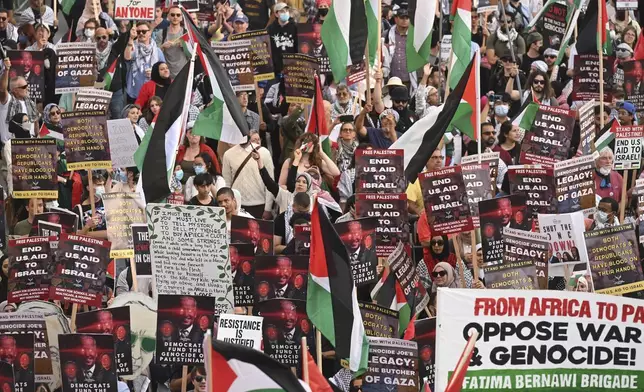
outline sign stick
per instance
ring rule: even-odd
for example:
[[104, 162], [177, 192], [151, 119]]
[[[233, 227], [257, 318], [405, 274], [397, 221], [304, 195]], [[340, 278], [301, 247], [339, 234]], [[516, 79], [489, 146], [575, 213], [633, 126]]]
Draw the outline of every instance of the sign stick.
[[72, 310], [70, 324], [70, 328], [72, 332], [76, 332], [76, 319], [78, 308], [78, 304], [74, 303], [72, 306]]
[[136, 269], [136, 265], [134, 257], [130, 257], [130, 268], [132, 276], [132, 291], [137, 292], [138, 290], [138, 285]]
[[56, 0], [53, 1], [53, 6], [54, 20], [57, 21], [58, 19], [57, 15], [58, 1]]
[[322, 362], [322, 346], [321, 342], [322, 336], [320, 331], [316, 327], [316, 349], [317, 363], [319, 371], [321, 372], [323, 371]]
[[476, 244], [476, 234], [475, 230], [470, 231], [471, 241], [471, 250], [472, 264], [474, 276], [474, 280], [475, 282], [479, 280], [479, 269], [477, 257]]
[[262, 98], [260, 93], [259, 90], [258, 82], [255, 80], [254, 84], [255, 88], [256, 100], [257, 104], [257, 108], [260, 121], [260, 125], [264, 121], [263, 117], [262, 102]]
[[[458, 263], [459, 259], [462, 263], [462, 258], [460, 252], [460, 245], [458, 239], [458, 234], [457, 234], [452, 237], [453, 243], [453, 245]], [[461, 284], [462, 288], [465, 288], [466, 286], [464, 275], [464, 267], [465, 267], [464, 263], [462, 264], [460, 265], [459, 272], [459, 277]]]
[[[599, 93], [600, 115], [600, 129], [604, 127], [604, 85], [603, 62], [603, 50], [602, 46], [598, 45], [599, 69]], [[601, 26], [602, 14], [602, 0], [598, 0], [597, 32], [598, 34], [602, 34], [606, 26]]]
[[371, 69], [369, 61], [369, 41], [365, 46], [365, 63], [366, 73], [365, 78], [366, 84], [365, 99], [367, 104], [371, 104], [372, 101], [371, 98], [370, 84], [371, 74], [370, 76]]
[[449, 77], [451, 73], [451, 71], [450, 67], [453, 55], [453, 47], [450, 47], [448, 62], [446, 66], [447, 72], [446, 71], [445, 82], [445, 90], [443, 103], [447, 100], [449, 93], [450, 89], [449, 84]]
[[182, 370], [181, 388], [181, 392], [187, 392], [187, 383], [188, 371], [188, 367], [187, 365], [183, 365]]
[[[207, 348], [205, 354], [205, 360], [208, 367], [212, 369], [212, 336], [210, 328], [206, 333], [206, 338], [205, 344]], [[207, 379], [207, 392], [214, 392], [214, 375], [211, 375], [209, 379]]]
[[626, 206], [626, 194], [627, 190], [628, 174], [628, 170], [624, 170], [622, 176], [622, 182], [623, 180], [622, 187], [622, 191], [620, 203], [620, 217], [619, 219], [621, 223], [624, 223], [625, 212]]
[[307, 339], [304, 335], [301, 339], [302, 359], [302, 369], [303, 379], [308, 385], [309, 383], [309, 373], [307, 355]]
[[88, 170], [88, 177], [89, 195], [91, 210], [91, 212], [92, 220], [95, 216], [95, 194], [93, 186], [93, 170], [89, 169], [91, 170]]

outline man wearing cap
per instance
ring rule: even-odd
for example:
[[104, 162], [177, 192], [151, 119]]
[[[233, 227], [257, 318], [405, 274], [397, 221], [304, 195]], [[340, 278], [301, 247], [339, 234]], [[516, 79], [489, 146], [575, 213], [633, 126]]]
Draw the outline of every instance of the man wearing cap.
[[183, 67], [188, 61], [182, 45], [182, 36], [188, 31], [181, 25], [182, 19], [182, 13], [179, 6], [174, 5], [169, 8], [167, 16], [170, 22], [169, 26], [156, 35], [156, 43], [163, 53], [170, 72], [170, 78], [174, 79]]
[[248, 28], [249, 22], [249, 20], [247, 16], [241, 13], [237, 13], [233, 20], [233, 34], [237, 34], [246, 32]]
[[494, 114], [495, 115], [491, 116], [490, 123], [494, 126], [495, 130], [495, 135], [498, 136], [500, 129], [502, 123], [510, 119], [508, 115], [511, 103], [511, 99], [509, 94], [504, 93], [494, 101]]
[[567, 66], [563, 61], [558, 67], [556, 76], [553, 80], [552, 73], [554, 72], [556, 60], [558, 56], [558, 51], [552, 48], [547, 48], [544, 52], [544, 61], [546, 64], [548, 69], [547, 72], [548, 76], [552, 82], [558, 82], [561, 86], [565, 85], [571, 79], [567, 74]]
[[543, 45], [543, 36], [539, 33], [535, 31], [529, 34], [526, 39], [526, 42], [528, 49], [526, 53], [522, 58], [521, 65], [520, 69], [527, 74], [530, 72], [531, 66], [533, 62], [539, 60], [544, 60], [540, 52], [541, 48]]
[[625, 101], [622, 105], [618, 110], [618, 120], [621, 126], [628, 126], [635, 125], [634, 122], [636, 110], [635, 105], [629, 101]]
[[406, 47], [410, 22], [407, 8], [399, 8], [396, 12], [394, 20], [395, 24], [385, 35], [385, 47], [383, 51], [383, 74], [385, 78], [394, 77], [399, 77], [403, 84], [415, 92], [418, 82], [417, 77], [415, 72], [408, 72], [407, 68], [406, 53]]
[[357, 132], [360, 139], [371, 144], [376, 148], [388, 148], [397, 140], [400, 135], [396, 130], [396, 125], [399, 120], [399, 115], [394, 109], [387, 109], [382, 112], [379, 117], [382, 127], [383, 128], [378, 128], [364, 127], [365, 116], [373, 110], [373, 104], [365, 104], [355, 122]]
[[295, 22], [290, 16], [290, 8], [286, 3], [280, 2], [275, 5], [274, 9], [275, 21], [269, 26], [267, 30], [270, 37], [274, 68], [275, 73], [281, 73], [283, 66], [282, 59], [283, 53], [296, 53], [298, 48], [297, 31], [297, 26]]
[[417, 119], [414, 113], [408, 108], [409, 98], [410, 100], [408, 88], [403, 86], [398, 86], [391, 89], [389, 94], [392, 100], [392, 108], [398, 113], [398, 118], [396, 121], [396, 131], [402, 135]]

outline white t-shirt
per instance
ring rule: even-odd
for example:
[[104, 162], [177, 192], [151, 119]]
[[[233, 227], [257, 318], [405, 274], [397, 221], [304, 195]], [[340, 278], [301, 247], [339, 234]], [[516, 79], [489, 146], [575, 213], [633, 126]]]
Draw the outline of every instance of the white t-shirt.
[[[8, 92], [8, 96], [7, 101], [5, 104], [0, 103], [0, 142], [5, 143], [11, 139], [11, 135], [9, 131], [9, 125], [7, 121], [6, 122], [7, 115], [9, 108], [10, 103], [13, 98]], [[26, 107], [25, 112], [26, 114]]]

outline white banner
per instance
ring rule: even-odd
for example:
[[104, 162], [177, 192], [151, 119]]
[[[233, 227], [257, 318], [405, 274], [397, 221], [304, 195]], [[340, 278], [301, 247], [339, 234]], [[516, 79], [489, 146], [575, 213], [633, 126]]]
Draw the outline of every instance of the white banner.
[[217, 325], [217, 339], [226, 342], [246, 346], [261, 351], [263, 317], [228, 314], [222, 314]]

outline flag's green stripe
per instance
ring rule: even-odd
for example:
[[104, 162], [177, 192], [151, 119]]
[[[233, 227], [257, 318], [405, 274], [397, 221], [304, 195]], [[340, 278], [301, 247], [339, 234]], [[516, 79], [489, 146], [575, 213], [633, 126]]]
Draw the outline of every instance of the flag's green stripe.
[[408, 33], [406, 45], [407, 69], [410, 73], [421, 68], [429, 62], [429, 59], [431, 47], [431, 34], [426, 37], [418, 52], [414, 47], [414, 37], [415, 31], [413, 25], [409, 25]]
[[[381, 27], [379, 23], [378, 18], [376, 14], [373, 3], [378, 0], [367, 0], [365, 6], [367, 19], [368, 29], [369, 60], [370, 65], [374, 67], [379, 42], [378, 41], [378, 32]], [[375, 9], [377, 10], [377, 4], [375, 4]]]
[[335, 324], [333, 315], [333, 311], [331, 293], [314, 281], [309, 273], [309, 283], [307, 293], [307, 314], [312, 322], [330, 342], [335, 347], [336, 342], [335, 335]]
[[210, 138], [220, 140], [223, 124], [223, 119], [224, 101], [214, 96], [211, 105], [205, 108], [198, 116], [193, 128], [193, 134]]
[[449, 74], [450, 84], [450, 89], [454, 89], [460, 80], [471, 59], [471, 30], [467, 25], [465, 21], [461, 18], [461, 14], [457, 11], [453, 26], [452, 43], [454, 62]]
[[[349, 46], [345, 37], [342, 33], [341, 28], [335, 14], [335, 1], [330, 9], [328, 14], [321, 29], [321, 37], [327, 51], [333, 75], [335, 81], [341, 81], [346, 77], [347, 73], [346, 69], [349, 62]], [[349, 25], [344, 27], [348, 29]], [[348, 30], [347, 37], [348, 39]]]

